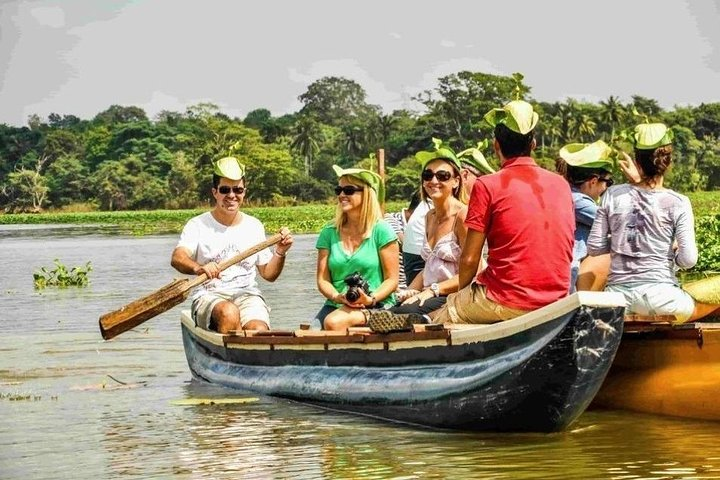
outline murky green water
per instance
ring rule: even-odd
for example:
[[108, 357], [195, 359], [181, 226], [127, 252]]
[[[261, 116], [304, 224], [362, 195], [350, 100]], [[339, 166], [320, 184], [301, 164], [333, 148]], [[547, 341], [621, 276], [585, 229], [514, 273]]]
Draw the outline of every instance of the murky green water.
[[[178, 320], [180, 305], [109, 342], [102, 341], [97, 326], [98, 317], [164, 285], [177, 275], [168, 264], [176, 236], [140, 237], [109, 236], [93, 227], [0, 227], [0, 360], [0, 479], [211, 478], [614, 478], [720, 478], [720, 423], [692, 421], [613, 411], [588, 411], [566, 432], [558, 434], [468, 434], [411, 428], [323, 410], [293, 402], [223, 389], [192, 380], [183, 353]], [[289, 328], [309, 319], [321, 303], [314, 281], [314, 236], [300, 236], [289, 256], [285, 272], [275, 284], [263, 284], [276, 327]], [[69, 267], [92, 261], [91, 285], [84, 289], [33, 291], [32, 272], [42, 266], [51, 266], [55, 257]], [[248, 403], [181, 406], [172, 402], [195, 398], [258, 398]]]

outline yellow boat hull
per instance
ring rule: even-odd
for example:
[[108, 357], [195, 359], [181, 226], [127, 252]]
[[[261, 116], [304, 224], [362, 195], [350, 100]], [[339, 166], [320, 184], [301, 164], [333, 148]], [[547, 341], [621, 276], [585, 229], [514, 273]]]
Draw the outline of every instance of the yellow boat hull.
[[708, 420], [720, 420], [720, 337], [720, 323], [699, 323], [676, 326], [646, 324], [642, 326], [628, 324], [615, 359], [606, 380], [592, 403], [596, 407], [613, 408], [649, 413]]

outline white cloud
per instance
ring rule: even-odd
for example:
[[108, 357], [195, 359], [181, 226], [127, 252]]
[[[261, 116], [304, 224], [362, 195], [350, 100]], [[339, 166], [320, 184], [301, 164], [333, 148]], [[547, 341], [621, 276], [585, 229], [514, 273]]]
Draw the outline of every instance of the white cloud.
[[63, 9], [59, 7], [39, 7], [30, 9], [30, 14], [35, 18], [40, 25], [55, 28], [60, 28], [65, 26], [65, 15]]
[[[591, 100], [617, 96], [626, 101], [634, 94], [655, 98], [664, 107], [720, 101], [720, 13], [714, 0], [666, 0], [659, 9], [653, 0], [607, 0], [602, 4], [579, 5], [571, 0], [486, 3], [446, 0], [445, 9], [464, 12], [453, 19], [452, 30], [437, 28], [437, 20], [428, 14], [433, 4], [428, 0], [416, 0], [411, 9], [401, 1], [369, 0], [349, 15], [343, 6], [332, 0], [318, 0], [309, 3], [280, 0], [215, 1], [209, 5], [198, 0], [173, 0], [93, 2], [59, 2], [55, 0], [5, 0], [0, 3], [0, 123], [23, 124], [30, 113], [46, 116], [52, 112], [89, 118], [113, 104], [182, 110], [197, 99], [205, 99], [223, 107], [227, 114], [242, 116], [254, 108], [266, 108], [275, 114], [294, 112], [301, 106], [297, 100], [311, 82], [328, 75], [352, 78], [366, 90], [369, 102], [381, 105], [386, 110], [412, 107], [411, 97], [436, 86], [438, 77], [464, 70], [506, 75], [522, 71], [535, 99], [552, 102], [571, 96]], [[542, 34], [507, 42], [507, 23], [488, 22], [478, 29], [477, 18], [512, 18], [515, 32], [537, 32], [537, 25], [547, 25]], [[650, 7], [653, 12], [653, 22], [637, 21]], [[602, 25], [602, 36], [592, 33], [598, 25]]]

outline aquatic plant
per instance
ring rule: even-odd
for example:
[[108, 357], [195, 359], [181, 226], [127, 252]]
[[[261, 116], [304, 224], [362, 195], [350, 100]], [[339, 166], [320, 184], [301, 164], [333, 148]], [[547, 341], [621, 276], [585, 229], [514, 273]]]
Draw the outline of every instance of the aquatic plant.
[[66, 288], [72, 286], [83, 287], [88, 285], [89, 281], [88, 274], [92, 269], [91, 262], [88, 261], [84, 267], [80, 266], [74, 267], [70, 270], [56, 258], [54, 261], [55, 268], [51, 270], [45, 267], [41, 267], [41, 269], [33, 273], [34, 283], [34, 289], [39, 290], [50, 287]]

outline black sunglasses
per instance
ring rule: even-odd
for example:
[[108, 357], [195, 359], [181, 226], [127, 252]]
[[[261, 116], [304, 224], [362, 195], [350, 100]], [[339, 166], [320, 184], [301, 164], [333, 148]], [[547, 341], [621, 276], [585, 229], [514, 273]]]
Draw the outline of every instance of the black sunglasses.
[[608, 188], [612, 186], [614, 183], [614, 182], [613, 178], [609, 177], [605, 178], [601, 177], [597, 177], [598, 179], [598, 181], [605, 182]]
[[421, 177], [423, 181], [431, 181], [435, 176], [439, 182], [445, 182], [451, 179], [454, 175], [449, 171], [441, 170], [434, 172], [430, 169], [426, 169], [422, 172]]
[[245, 192], [245, 188], [240, 186], [234, 186], [232, 187], [224, 185], [225, 186], [219, 186], [217, 190], [221, 194], [226, 195], [230, 193], [231, 191], [237, 195], [241, 195]]
[[337, 185], [334, 190], [336, 195], [340, 195], [341, 193], [347, 196], [350, 196], [357, 192], [363, 191], [363, 187], [359, 187], [352, 185], [343, 186]]

